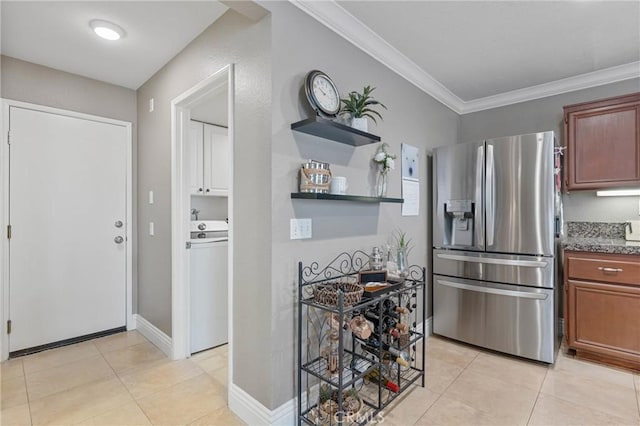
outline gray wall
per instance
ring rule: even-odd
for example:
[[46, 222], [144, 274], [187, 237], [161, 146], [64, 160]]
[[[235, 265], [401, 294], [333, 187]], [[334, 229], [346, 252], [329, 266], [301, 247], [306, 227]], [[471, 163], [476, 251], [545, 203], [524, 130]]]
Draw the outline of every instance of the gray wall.
[[137, 241], [136, 234], [137, 230], [135, 213], [136, 209], [136, 152], [137, 131], [136, 92], [130, 89], [95, 80], [9, 57], [2, 55], [0, 59], [0, 96], [3, 98], [36, 104], [131, 122], [132, 126], [133, 200], [134, 221], [130, 235], [133, 239], [133, 309], [135, 314], [137, 303], [137, 268], [136, 249]]
[[[427, 250], [430, 245], [430, 207], [427, 202], [426, 192], [431, 180], [427, 173], [427, 156], [431, 147], [457, 143], [459, 116], [287, 2], [264, 2], [264, 6], [272, 12], [273, 114], [271, 197], [272, 261], [271, 329], [273, 337], [271, 359], [272, 377], [269, 408], [277, 407], [294, 396], [296, 377], [295, 355], [297, 262], [326, 264], [340, 252], [359, 249], [370, 253], [373, 246], [385, 244], [394, 228], [402, 228], [415, 241], [415, 247], [409, 257], [410, 263], [430, 266]], [[347, 176], [350, 194], [372, 195], [376, 172], [371, 160], [379, 144], [355, 147], [291, 131], [290, 124], [310, 116], [300, 90], [305, 74], [311, 69], [320, 69], [332, 77], [342, 95], [352, 90], [360, 90], [368, 84], [378, 87], [373, 94], [389, 108], [382, 112], [385, 120], [376, 125], [369, 123], [371, 133], [378, 134], [390, 147], [390, 152], [399, 156], [401, 142], [417, 146], [420, 150], [420, 183], [421, 187], [420, 216], [402, 217], [400, 204], [363, 204], [344, 202], [301, 200], [291, 200], [290, 193], [297, 191], [297, 174], [301, 163], [310, 158], [329, 162], [334, 176]], [[313, 222], [313, 238], [309, 240], [289, 240], [289, 222], [290, 218], [311, 218]], [[391, 175], [388, 196], [401, 197], [400, 161]]]
[[[5, 98], [58, 108], [131, 122], [135, 125], [136, 121], [136, 92], [130, 89], [31, 63], [2, 55], [1, 60], [1, 96]], [[132, 131], [135, 135], [136, 129]]]
[[[236, 88], [235, 93], [235, 137], [233, 149], [236, 165], [233, 178], [234, 192], [234, 215], [230, 218], [234, 232], [234, 319], [234, 382], [266, 406], [270, 400], [269, 371], [265, 367], [265, 354], [270, 353], [271, 333], [268, 319], [271, 314], [271, 189], [270, 185], [271, 121], [271, 42], [270, 17], [254, 23], [231, 9], [191, 43], [138, 90], [139, 150], [139, 186], [140, 194], [138, 216], [141, 227], [139, 235], [139, 314], [166, 333], [171, 335], [171, 121], [170, 104], [171, 100], [229, 63], [235, 63]], [[151, 237], [145, 231], [149, 221], [155, 222], [155, 236]], [[155, 192], [155, 204], [147, 204], [146, 195], [150, 189]], [[147, 106], [150, 98], [155, 98], [155, 111], [150, 113]]]
[[[563, 131], [563, 106], [631, 93], [640, 92], [640, 79], [633, 79], [607, 85], [572, 92], [484, 111], [462, 115], [459, 133], [461, 142], [487, 138], [520, 134], [548, 130], [554, 130], [560, 143], [565, 146]], [[638, 218], [638, 197], [595, 197], [595, 191], [577, 191], [564, 195], [564, 221], [589, 221], [618, 222]]]

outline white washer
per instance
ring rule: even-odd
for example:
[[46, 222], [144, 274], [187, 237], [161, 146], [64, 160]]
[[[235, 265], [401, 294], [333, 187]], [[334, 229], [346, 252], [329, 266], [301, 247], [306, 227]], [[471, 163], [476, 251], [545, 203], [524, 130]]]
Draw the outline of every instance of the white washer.
[[[191, 316], [191, 353], [202, 351], [228, 342], [228, 299], [227, 282], [228, 278], [227, 265], [228, 253], [227, 224], [223, 221], [199, 221], [192, 224], [192, 231], [195, 226], [197, 231], [192, 232], [191, 245], [191, 278], [190, 282]], [[205, 229], [201, 226], [197, 227], [205, 223]]]

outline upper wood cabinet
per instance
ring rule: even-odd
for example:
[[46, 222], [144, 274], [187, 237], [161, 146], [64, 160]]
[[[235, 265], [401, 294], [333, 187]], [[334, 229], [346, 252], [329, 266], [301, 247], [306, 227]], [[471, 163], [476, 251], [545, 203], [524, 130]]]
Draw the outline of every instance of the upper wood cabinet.
[[591, 102], [572, 105], [564, 107], [565, 139], [567, 147], [566, 166], [566, 190], [580, 190], [627, 186], [640, 186], [640, 93], [627, 95]]

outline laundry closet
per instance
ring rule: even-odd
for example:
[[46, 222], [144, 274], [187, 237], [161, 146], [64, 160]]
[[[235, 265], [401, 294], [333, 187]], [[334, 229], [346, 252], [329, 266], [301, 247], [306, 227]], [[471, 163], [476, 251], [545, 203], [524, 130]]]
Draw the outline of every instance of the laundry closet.
[[230, 144], [228, 130], [228, 94], [225, 88], [191, 110], [191, 119], [189, 127], [188, 167], [190, 198], [191, 202], [190, 209], [191, 218], [190, 235], [190, 353], [195, 353], [228, 343], [228, 203], [230, 172]]

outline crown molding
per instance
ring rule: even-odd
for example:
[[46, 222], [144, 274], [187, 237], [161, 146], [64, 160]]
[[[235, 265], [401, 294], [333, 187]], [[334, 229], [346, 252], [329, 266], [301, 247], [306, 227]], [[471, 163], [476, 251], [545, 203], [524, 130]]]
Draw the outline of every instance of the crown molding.
[[510, 105], [588, 88], [640, 77], [640, 61], [575, 76], [538, 85], [477, 99], [463, 103], [461, 110], [461, 114], [465, 114]]
[[457, 113], [461, 113], [464, 102], [444, 86], [407, 57], [334, 1], [318, 1], [288, 0], [294, 5], [387, 67]]
[[310, 0], [288, 0], [294, 5], [402, 77], [458, 114], [465, 114], [514, 104], [569, 92], [640, 77], [640, 61], [542, 84], [469, 101], [464, 101], [390, 44], [333, 0], [316, 1]]

